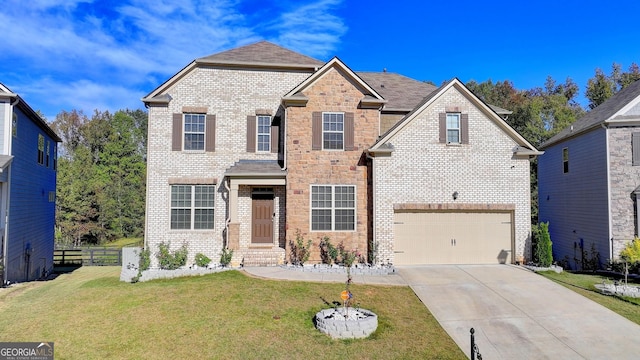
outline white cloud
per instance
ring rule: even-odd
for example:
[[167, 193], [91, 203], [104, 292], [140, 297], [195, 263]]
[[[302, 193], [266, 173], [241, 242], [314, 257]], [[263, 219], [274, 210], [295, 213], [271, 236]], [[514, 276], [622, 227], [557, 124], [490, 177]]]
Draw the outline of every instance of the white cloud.
[[[342, 0], [322, 0], [304, 3], [294, 2], [284, 5], [278, 1], [266, 1], [259, 4], [234, 0], [124, 0], [113, 5], [108, 2], [81, 0], [7, 0], [0, 15], [0, 33], [4, 35], [0, 48], [0, 80], [22, 95], [36, 109], [41, 109], [50, 119], [60, 110], [78, 109], [90, 114], [95, 109], [112, 111], [122, 108], [137, 108], [143, 106], [139, 99], [196, 58], [265, 38], [308, 55], [321, 58], [330, 55], [346, 30], [344, 20], [332, 14]], [[272, 14], [267, 17], [254, 16], [251, 11], [241, 10], [244, 6], [261, 6], [256, 12]]]

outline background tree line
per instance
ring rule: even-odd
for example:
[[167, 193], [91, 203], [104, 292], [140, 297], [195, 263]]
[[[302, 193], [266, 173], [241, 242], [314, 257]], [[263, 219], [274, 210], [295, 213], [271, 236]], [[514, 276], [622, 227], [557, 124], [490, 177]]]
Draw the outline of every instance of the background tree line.
[[[547, 77], [543, 87], [537, 87], [527, 90], [517, 90], [509, 80], [494, 83], [490, 80], [480, 83], [471, 80], [465, 85], [486, 103], [498, 106], [514, 112], [507, 117], [506, 122], [511, 126], [534, 146], [538, 147], [582, 116], [588, 111], [598, 106], [616, 93], [635, 81], [640, 79], [640, 68], [633, 62], [626, 72], [621, 70], [621, 65], [613, 63], [611, 73], [607, 76], [599, 67], [595, 71], [595, 75], [588, 80], [585, 92], [585, 97], [588, 102], [586, 110], [577, 101], [580, 90], [576, 83], [569, 77], [563, 83], [559, 83], [551, 77]], [[537, 160], [533, 160], [531, 167], [532, 224], [538, 224], [538, 199]]]
[[96, 111], [91, 118], [78, 111], [64, 112], [57, 115], [52, 127], [63, 141], [58, 151], [58, 167], [56, 213], [56, 244], [64, 245], [104, 244], [116, 238], [127, 237], [138, 237], [143, 235], [145, 200], [147, 124], [147, 113], [141, 110], [121, 110], [114, 114]]
[[[104, 244], [115, 238], [142, 236], [144, 227], [147, 129], [147, 113], [142, 110], [121, 110], [114, 113], [96, 111], [91, 118], [74, 110], [69, 112], [64, 111], [57, 115], [52, 127], [63, 140], [59, 150], [56, 210], [56, 242], [61, 245]], [[525, 90], [516, 89], [510, 80], [494, 82], [490, 80], [480, 83], [471, 80], [465, 85], [486, 103], [498, 106], [513, 112], [506, 119], [507, 123], [537, 148], [560, 131], [634, 81], [640, 79], [640, 68], [634, 62], [626, 71], [622, 71], [620, 65], [613, 63], [610, 75], [605, 74], [601, 69], [596, 69], [593, 77], [589, 79], [585, 91], [588, 102], [586, 110], [576, 101], [581, 90], [570, 77], [561, 83], [548, 76], [543, 86]], [[537, 165], [534, 160], [531, 165], [532, 223], [538, 224], [537, 188]]]

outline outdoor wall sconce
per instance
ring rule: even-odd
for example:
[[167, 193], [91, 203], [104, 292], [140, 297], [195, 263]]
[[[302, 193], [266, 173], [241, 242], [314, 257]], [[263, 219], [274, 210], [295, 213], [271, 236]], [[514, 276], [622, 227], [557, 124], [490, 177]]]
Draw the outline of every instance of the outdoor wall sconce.
[[455, 191], [452, 196], [453, 196], [453, 198], [455, 201], [458, 197], [458, 195], [459, 195], [457, 191]]

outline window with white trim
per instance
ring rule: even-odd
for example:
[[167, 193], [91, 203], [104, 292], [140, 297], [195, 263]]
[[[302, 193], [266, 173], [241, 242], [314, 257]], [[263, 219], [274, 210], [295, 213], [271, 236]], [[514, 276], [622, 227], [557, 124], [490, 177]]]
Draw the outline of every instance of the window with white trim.
[[563, 167], [563, 173], [568, 173], [569, 171], [569, 152], [568, 148], [564, 148], [562, 149]]
[[461, 130], [460, 117], [460, 113], [446, 113], [446, 129], [447, 143], [454, 144], [461, 144], [460, 128]]
[[205, 114], [195, 114], [185, 113], [184, 116], [184, 150], [194, 150], [205, 151]]
[[311, 188], [311, 231], [351, 231], [355, 230], [355, 186], [343, 185], [313, 185]]
[[339, 113], [325, 112], [323, 115], [323, 149], [328, 150], [344, 150], [344, 113]]
[[256, 126], [257, 130], [257, 152], [270, 152], [271, 140], [271, 116], [257, 116], [257, 122]]
[[215, 185], [171, 185], [171, 229], [186, 229], [190, 230], [207, 229], [214, 229], [214, 209]]
[[43, 135], [39, 134], [38, 137], [38, 164], [44, 165], [44, 156], [45, 144], [45, 140]]

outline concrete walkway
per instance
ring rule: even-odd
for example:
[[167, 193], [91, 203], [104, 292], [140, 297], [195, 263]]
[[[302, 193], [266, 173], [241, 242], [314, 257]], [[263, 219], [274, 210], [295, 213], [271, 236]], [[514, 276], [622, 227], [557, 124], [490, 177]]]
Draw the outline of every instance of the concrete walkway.
[[508, 265], [452, 265], [441, 266], [399, 267], [398, 272], [419, 297], [443, 327], [466, 354], [470, 357], [470, 328], [475, 328], [475, 339], [483, 359], [638, 359], [640, 355], [640, 326], [564, 287], [519, 267]]
[[[307, 271], [292, 270], [280, 267], [245, 267], [244, 270], [252, 276], [273, 279], [296, 281], [333, 282], [331, 283], [345, 283], [347, 279], [346, 271], [343, 273], [327, 273]], [[352, 274], [352, 282], [358, 284], [381, 285], [391, 285], [408, 286], [403, 278], [396, 273], [395, 275], [368, 275]]]

